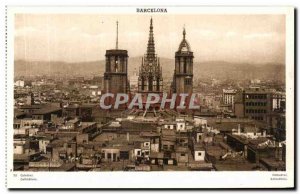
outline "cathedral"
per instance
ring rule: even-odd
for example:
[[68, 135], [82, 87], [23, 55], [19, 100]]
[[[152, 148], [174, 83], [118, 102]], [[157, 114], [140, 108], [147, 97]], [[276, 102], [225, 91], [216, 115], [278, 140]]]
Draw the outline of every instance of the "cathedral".
[[154, 33], [153, 32], [153, 21], [151, 17], [150, 23], [149, 40], [148, 38], [147, 52], [142, 59], [142, 61], [141, 66], [139, 70], [138, 87], [138, 92], [141, 93], [162, 93], [163, 91], [163, 85], [162, 70], [159, 59], [155, 53]]
[[[155, 93], [162, 96], [163, 92], [163, 85], [162, 68], [160, 62], [160, 60], [155, 52], [155, 47], [153, 27], [153, 21], [151, 17], [150, 24], [149, 35], [146, 54], [142, 57], [141, 66], [140, 65], [137, 81], [137, 93], [142, 94], [144, 104], [149, 93]], [[120, 93], [131, 94], [128, 76], [128, 51], [119, 49], [118, 46], [118, 21], [117, 23], [117, 30], [116, 47], [115, 49], [107, 50], [105, 55], [106, 59], [105, 61], [104, 84], [104, 93], [109, 93], [116, 94]], [[175, 67], [172, 84], [170, 89], [171, 93], [181, 94], [184, 93], [190, 96], [193, 91], [193, 60], [194, 56], [186, 37], [186, 32], [184, 27], [183, 32], [183, 37], [175, 54]], [[105, 102], [112, 104], [116, 101], [113, 98]], [[160, 109], [159, 102], [155, 106], [154, 104], [155, 109]], [[181, 99], [175, 104], [179, 104], [182, 100]]]

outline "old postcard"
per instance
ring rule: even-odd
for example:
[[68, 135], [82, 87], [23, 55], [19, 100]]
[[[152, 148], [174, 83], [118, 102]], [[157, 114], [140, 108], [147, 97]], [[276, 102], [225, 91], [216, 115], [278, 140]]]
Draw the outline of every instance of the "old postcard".
[[36, 7], [7, 6], [7, 78], [7, 112], [7, 188], [294, 188], [294, 7], [288, 7], [99, 7]]

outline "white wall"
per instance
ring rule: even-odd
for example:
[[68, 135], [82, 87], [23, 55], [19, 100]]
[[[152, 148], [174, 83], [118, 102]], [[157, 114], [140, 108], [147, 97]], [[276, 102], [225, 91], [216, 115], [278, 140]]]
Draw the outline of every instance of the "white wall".
[[197, 143], [202, 141], [202, 137], [203, 133], [197, 133], [196, 141]]
[[15, 145], [14, 148], [14, 154], [24, 154], [24, 150], [23, 145]]
[[204, 161], [205, 157], [205, 151], [194, 151], [194, 157], [195, 161]]
[[196, 126], [200, 126], [203, 125], [207, 126], [207, 119], [202, 118], [198, 117], [194, 117], [194, 121]]
[[186, 129], [186, 127], [185, 122], [177, 122], [176, 129], [178, 131], [185, 131]]

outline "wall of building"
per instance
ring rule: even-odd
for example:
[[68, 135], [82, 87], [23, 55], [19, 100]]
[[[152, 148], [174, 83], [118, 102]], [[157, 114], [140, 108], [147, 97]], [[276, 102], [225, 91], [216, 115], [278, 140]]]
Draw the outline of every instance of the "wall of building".
[[194, 151], [194, 160], [197, 161], [204, 161], [205, 159], [205, 151]]
[[188, 153], [182, 153], [178, 152], [180, 153], [176, 153], [176, 158], [177, 164], [180, 163], [182, 163], [187, 164], [188, 162]]
[[14, 149], [13, 153], [16, 154], [24, 154], [24, 145], [14, 145]]
[[89, 134], [79, 134], [76, 136], [76, 140], [77, 144], [79, 144], [88, 143], [89, 141], [88, 136], [89, 138]]
[[50, 140], [40, 139], [39, 142], [39, 150], [44, 153], [48, 152], [46, 150], [47, 145], [50, 143]]
[[101, 159], [104, 161], [109, 161], [113, 162], [121, 160], [120, 159], [120, 151], [119, 149], [109, 148], [105, 148], [107, 149], [102, 149], [102, 155], [105, 156]]
[[234, 112], [235, 116], [239, 118], [243, 118], [245, 116], [244, 113], [244, 107], [243, 103], [235, 103], [234, 108]]
[[184, 122], [177, 122], [176, 125], [176, 131], [185, 131], [186, 129], [186, 123]]

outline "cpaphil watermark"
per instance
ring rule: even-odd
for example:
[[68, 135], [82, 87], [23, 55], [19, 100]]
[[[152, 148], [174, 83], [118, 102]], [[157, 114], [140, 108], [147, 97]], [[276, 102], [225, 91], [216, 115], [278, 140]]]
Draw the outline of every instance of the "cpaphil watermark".
[[124, 93], [119, 93], [115, 94], [111, 93], [106, 93], [101, 96], [100, 101], [100, 105], [101, 109], [118, 109], [125, 106], [128, 109], [138, 108], [139, 109], [148, 109], [151, 107], [159, 107], [162, 109], [187, 109], [194, 110], [200, 108], [199, 102], [196, 94], [189, 94], [185, 93], [175, 94], [177, 93], [172, 94], [162, 93], [164, 94], [153, 93], [149, 93], [145, 94], [141, 93], [137, 93], [132, 96]]

